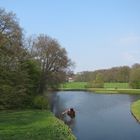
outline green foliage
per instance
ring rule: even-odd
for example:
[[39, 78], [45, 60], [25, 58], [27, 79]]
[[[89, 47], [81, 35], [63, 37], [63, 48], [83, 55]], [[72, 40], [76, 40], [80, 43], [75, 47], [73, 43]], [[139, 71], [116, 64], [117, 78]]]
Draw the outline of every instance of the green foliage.
[[85, 82], [94, 81], [96, 79], [96, 75], [100, 73], [100, 75], [101, 73], [104, 80], [104, 82], [129, 82], [130, 67], [126, 66], [122, 66], [120, 67], [115, 67], [108, 69], [102, 69], [94, 71], [86, 71], [76, 74], [75, 79], [75, 81], [80, 82]]
[[91, 87], [96, 88], [103, 88], [104, 87], [104, 83], [102, 82], [93, 81], [93, 86]]
[[140, 66], [136, 66], [138, 67], [133, 67], [130, 74], [130, 81], [129, 82], [131, 87], [137, 89], [139, 89], [140, 87]]
[[48, 109], [49, 108], [49, 104], [48, 100], [43, 96], [39, 95], [35, 97], [33, 103], [35, 108], [40, 109]]
[[104, 84], [103, 75], [99, 73], [96, 75], [96, 79], [93, 81], [88, 82], [87, 87], [90, 88], [103, 88], [104, 86]]
[[[34, 40], [27, 43], [23, 37], [22, 30], [19, 24], [15, 14], [11, 12], [7, 12], [3, 9], [0, 8], [0, 110], [4, 109], [27, 108], [32, 106], [33, 100], [36, 95], [41, 93], [48, 88], [57, 88], [59, 84], [65, 80], [66, 76], [67, 69], [71, 66], [71, 60], [68, 58], [66, 50], [60, 46], [60, 44], [54, 39], [46, 35], [40, 35]], [[37, 108], [43, 109], [48, 107], [48, 103], [41, 97], [36, 97], [34, 102]]]
[[27, 84], [29, 80], [27, 72], [23, 69], [22, 68], [23, 61], [24, 61], [27, 56], [26, 54], [26, 50], [22, 47], [22, 31], [18, 24], [18, 23], [14, 14], [10, 13], [8, 13], [4, 10], [0, 9], [0, 35], [0, 83], [0, 109], [5, 109], [22, 108], [27, 102], [29, 96], [27, 90], [28, 89]]
[[89, 81], [88, 83], [87, 81], [87, 86], [86, 84], [85, 88], [93, 88], [93, 81]]
[[140, 81], [134, 81], [132, 82], [131, 80], [130, 85], [131, 87], [135, 89], [140, 89]]
[[25, 61], [24, 62], [22, 65], [22, 70], [26, 71], [26, 72], [28, 75], [28, 80], [29, 78], [28, 85], [28, 92], [36, 94], [34, 93], [37, 93], [37, 90], [39, 85], [39, 81], [41, 73], [41, 68], [39, 67], [39, 63], [35, 60], [29, 59]]
[[38, 69], [37, 69], [35, 64], [33, 65], [31, 61], [27, 60], [27, 61], [22, 62], [17, 65], [17, 69], [14, 70], [14, 71], [10, 69], [7, 70], [3, 67], [1, 67], [0, 80], [0, 109], [8, 109], [21, 108], [28, 107], [32, 105], [32, 97], [37, 95], [36, 94], [38, 85], [39, 73]]
[[75, 140], [75, 138], [72, 134], [70, 129], [64, 123], [53, 116], [53, 114], [48, 111], [31, 110], [33, 111], [28, 110], [30, 111], [23, 111], [11, 112], [1, 111], [0, 114], [0, 139], [3, 140]]
[[131, 107], [131, 111], [132, 113], [139, 122], [140, 122], [140, 100], [137, 101], [133, 103], [132, 103]]

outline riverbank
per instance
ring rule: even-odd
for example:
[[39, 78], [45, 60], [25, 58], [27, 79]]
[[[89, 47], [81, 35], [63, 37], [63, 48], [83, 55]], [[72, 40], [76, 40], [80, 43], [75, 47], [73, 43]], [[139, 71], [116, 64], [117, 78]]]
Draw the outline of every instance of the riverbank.
[[31, 110], [27, 111], [1, 111], [0, 114], [0, 139], [5, 140], [48, 140], [74, 140], [77, 139], [73, 136], [71, 131], [69, 127], [62, 122], [62, 121], [58, 119], [49, 111]]
[[138, 122], [140, 123], [140, 100], [137, 101], [131, 104], [131, 112]]
[[140, 94], [140, 89], [121, 89], [117, 88], [119, 89], [111, 88], [60, 88], [57, 90], [62, 91], [88, 91], [98, 93], [104, 94], [108, 93], [113, 94], [136, 94], [134, 95]]
[[121, 89], [117, 88], [119, 89], [107, 88], [88, 88], [87, 90], [92, 92], [99, 93], [104, 93], [117, 94], [134, 94], [132, 95], [136, 94], [134, 95], [140, 94], [140, 89]]
[[118, 94], [140, 94], [140, 89], [135, 89], [129, 88], [128, 83], [106, 83], [104, 84], [104, 88], [87, 88], [87, 82], [68, 82], [70, 83], [66, 83], [62, 85], [59, 89], [61, 91], [88, 91], [98, 93], [103, 93]]

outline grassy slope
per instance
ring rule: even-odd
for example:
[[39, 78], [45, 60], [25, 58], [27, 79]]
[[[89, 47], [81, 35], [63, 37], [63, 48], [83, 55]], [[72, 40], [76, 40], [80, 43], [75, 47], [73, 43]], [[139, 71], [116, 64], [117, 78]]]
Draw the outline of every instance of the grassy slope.
[[131, 107], [131, 111], [132, 113], [139, 122], [140, 122], [140, 100], [137, 101], [133, 103], [132, 103]]
[[34, 110], [36, 111], [23, 111], [11, 112], [1, 111], [0, 114], [0, 140], [75, 140], [75, 137], [71, 134], [71, 130], [61, 121], [54, 117], [53, 114], [48, 111], [40, 111]]

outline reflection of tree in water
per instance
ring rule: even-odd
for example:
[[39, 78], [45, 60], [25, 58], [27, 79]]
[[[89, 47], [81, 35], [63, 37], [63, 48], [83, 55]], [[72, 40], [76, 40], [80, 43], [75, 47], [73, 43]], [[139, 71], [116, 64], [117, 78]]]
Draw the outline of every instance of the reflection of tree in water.
[[48, 96], [51, 110], [59, 119], [61, 117], [61, 113], [64, 111], [66, 107], [65, 106], [65, 101], [61, 99], [60, 98], [59, 94], [55, 93], [49, 93]]

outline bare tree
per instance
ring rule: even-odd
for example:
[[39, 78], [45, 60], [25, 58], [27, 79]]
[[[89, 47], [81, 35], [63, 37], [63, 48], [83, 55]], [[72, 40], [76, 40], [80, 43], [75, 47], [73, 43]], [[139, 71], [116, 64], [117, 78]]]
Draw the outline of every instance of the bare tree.
[[20, 27], [17, 19], [15, 14], [11, 12], [7, 13], [4, 9], [0, 9], [0, 40], [1, 46], [4, 45], [10, 45], [8, 44], [6, 43], [10, 43], [11, 46], [13, 43], [15, 46], [15, 43], [19, 45], [17, 46], [22, 46], [18, 44], [21, 44], [22, 36], [22, 31], [21, 27]]
[[36, 60], [37, 59], [40, 63], [40, 66], [42, 71], [41, 75], [40, 82], [39, 92], [43, 92], [46, 86], [47, 87], [53, 87], [53, 88], [58, 86], [59, 84], [65, 80], [66, 73], [69, 68], [72, 64], [70, 59], [68, 58], [66, 50], [60, 46], [60, 44], [56, 41], [58, 40], [53, 39], [50, 37], [46, 35], [41, 35], [34, 39], [33, 45], [31, 51], [32, 49], [32, 54]]

